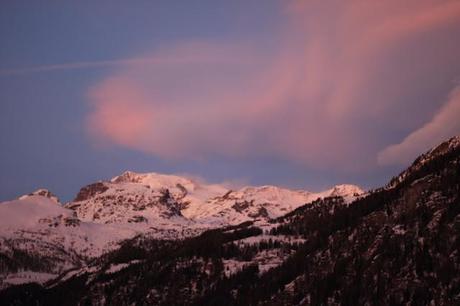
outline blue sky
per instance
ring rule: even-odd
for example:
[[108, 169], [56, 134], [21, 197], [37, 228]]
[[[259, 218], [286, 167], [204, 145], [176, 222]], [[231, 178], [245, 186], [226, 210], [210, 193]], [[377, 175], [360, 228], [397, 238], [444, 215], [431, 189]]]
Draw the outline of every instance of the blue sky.
[[[460, 47], [451, 41], [460, 32], [456, 5], [445, 9], [441, 4], [411, 2], [415, 8], [409, 13], [393, 3], [373, 20], [382, 20], [380, 24], [368, 24], [368, 10], [356, 9], [362, 27], [349, 23], [341, 24], [336, 20], [347, 20], [341, 2], [332, 2], [327, 8], [318, 1], [306, 7], [290, 1], [138, 1], [129, 4], [125, 1], [2, 1], [0, 13], [0, 200], [11, 199], [40, 187], [48, 188], [64, 200], [71, 200], [83, 185], [114, 176], [125, 170], [186, 174], [199, 176], [211, 182], [234, 181], [239, 184], [274, 184], [288, 187], [318, 190], [339, 183], [354, 183], [369, 188], [383, 184], [404, 167], [411, 158], [445, 137], [460, 132], [459, 128], [445, 113], [457, 112], [457, 89], [460, 73], [460, 65], [454, 61]], [[357, 55], [351, 45], [361, 46], [361, 27], [380, 29], [366, 45], [378, 46], [380, 52], [367, 48]], [[142, 122], [142, 129], [121, 126], [125, 119], [116, 117], [120, 112], [112, 112], [116, 108], [129, 109], [135, 122]], [[413, 27], [405, 25], [380, 31], [390, 15], [412, 21]], [[350, 60], [363, 57], [363, 68], [357, 61], [356, 72], [350, 78]], [[134, 90], [140, 101], [122, 99]], [[159, 109], [169, 123], [158, 120]], [[430, 58], [430, 65], [419, 65], [426, 58]], [[336, 94], [344, 99], [324, 98]], [[182, 125], [170, 124], [180, 120], [188, 123]], [[430, 125], [443, 125], [431, 132]], [[133, 59], [141, 60], [133, 64], [124, 62]], [[409, 57], [403, 50], [415, 50]], [[406, 156], [402, 161], [394, 156]]]

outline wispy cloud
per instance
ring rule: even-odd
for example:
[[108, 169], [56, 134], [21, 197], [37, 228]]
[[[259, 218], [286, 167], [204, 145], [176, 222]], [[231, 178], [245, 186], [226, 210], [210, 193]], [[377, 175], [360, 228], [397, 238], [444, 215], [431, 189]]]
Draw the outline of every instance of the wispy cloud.
[[447, 102], [441, 108], [432, 119], [421, 127], [410, 134], [400, 143], [391, 145], [380, 152], [378, 156], [378, 160], [380, 164], [407, 164], [421, 153], [436, 145], [452, 136], [460, 134], [460, 86], [457, 86], [451, 93]]
[[[60, 70], [67, 70], [82, 69], [93, 68], [116, 67], [143, 65], [171, 64], [179, 64], [190, 60], [186, 58], [163, 58], [160, 60], [150, 57], [135, 57], [137, 58], [116, 59], [112, 60], [90, 61], [73, 62], [67, 63], [46, 65], [8, 69], [0, 69], [0, 75], [15, 75], [44, 72]], [[195, 58], [196, 61], [201, 59]]]
[[460, 2], [456, 1], [355, 1], [300, 1], [288, 8], [285, 28], [280, 30], [281, 42], [278, 49], [267, 52], [257, 44], [235, 42], [225, 45], [218, 43], [183, 43], [155, 52], [146, 59], [151, 65], [131, 61], [92, 88], [89, 95], [92, 102], [92, 111], [88, 117], [88, 125], [91, 135], [101, 140], [150, 153], [163, 158], [200, 159], [215, 155], [236, 158], [267, 156], [294, 161], [313, 167], [339, 167], [343, 169], [355, 169], [376, 165], [378, 153], [397, 135], [402, 138], [430, 119], [440, 106], [438, 100], [425, 100], [424, 95], [443, 91], [447, 86], [437, 80], [441, 78], [454, 78], [460, 74], [460, 64], [457, 59], [460, 49], [460, 42], [454, 39], [460, 34]]
[[117, 60], [95, 61], [89, 61], [69, 63], [46, 65], [38, 66], [21, 68], [7, 69], [0, 69], [0, 75], [15, 75], [33, 73], [61, 70], [81, 69], [88, 68], [96, 68], [114, 66], [127, 65], [146, 61], [149, 59], [121, 59]]

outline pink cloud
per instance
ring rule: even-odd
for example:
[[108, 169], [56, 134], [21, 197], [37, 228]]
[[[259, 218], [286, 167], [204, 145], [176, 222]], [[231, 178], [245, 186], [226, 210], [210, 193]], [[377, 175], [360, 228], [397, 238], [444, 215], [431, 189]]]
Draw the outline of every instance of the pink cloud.
[[121, 78], [111, 78], [96, 86], [98, 87], [90, 92], [90, 98], [94, 101], [93, 105], [94, 109], [87, 119], [88, 128], [97, 136], [108, 138], [117, 143], [131, 146], [135, 146], [141, 142], [145, 131], [151, 129], [151, 122], [155, 117], [155, 113], [152, 105], [144, 103], [144, 98], [140, 89], [129, 80]]
[[[439, 84], [431, 81], [442, 76], [454, 76], [460, 74], [460, 64], [456, 64], [460, 48], [460, 43], [452, 40], [460, 31], [460, 4], [456, 1], [357, 1], [342, 2], [295, 2], [286, 10], [286, 27], [276, 34], [284, 37], [278, 49], [267, 52], [256, 43], [238, 42], [226, 44], [207, 42], [180, 43], [141, 57], [149, 60], [129, 63], [93, 87], [89, 95], [93, 108], [88, 117], [88, 127], [93, 137], [122, 146], [150, 153], [163, 158], [200, 159], [215, 156], [238, 158], [267, 156], [290, 160], [314, 167], [340, 167], [346, 170], [363, 168], [375, 165], [377, 153], [388, 144], [380, 141], [397, 133], [410, 132], [428, 120], [440, 106], [437, 101], [419, 103], [419, 94], [441, 90]], [[415, 108], [418, 114], [407, 117], [407, 111]]]
[[401, 143], [391, 145], [387, 147], [379, 153], [378, 158], [379, 163], [384, 164], [406, 164], [417, 157], [420, 153], [425, 151], [452, 136], [460, 134], [460, 86], [457, 86], [451, 93], [447, 102], [441, 108], [435, 116], [427, 123], [407, 136]]

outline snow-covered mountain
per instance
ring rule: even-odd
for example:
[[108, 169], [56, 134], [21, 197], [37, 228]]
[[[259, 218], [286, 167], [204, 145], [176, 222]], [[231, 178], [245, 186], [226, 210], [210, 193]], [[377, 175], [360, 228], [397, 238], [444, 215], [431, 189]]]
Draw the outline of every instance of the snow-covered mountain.
[[332, 196], [343, 196], [348, 202], [363, 193], [359, 187], [351, 185], [340, 185], [319, 193], [286, 189], [273, 186], [249, 187], [233, 190], [218, 184], [208, 184], [180, 176], [151, 173], [136, 173], [128, 171], [110, 180], [97, 182], [81, 188], [74, 201], [62, 205], [57, 197], [45, 189], [41, 189], [12, 201], [0, 203], [0, 254], [3, 258], [0, 269], [0, 287], [31, 281], [42, 282], [55, 278], [64, 271], [86, 265], [88, 261], [116, 248], [122, 241], [140, 235], [148, 237], [164, 239], [174, 239], [195, 236], [208, 229], [239, 224], [246, 221], [254, 221], [259, 224], [267, 224], [269, 220], [276, 218], [317, 199]]
[[349, 201], [364, 192], [358, 187], [353, 185], [340, 185], [319, 193], [286, 189], [273, 186], [247, 187], [236, 190], [229, 189], [222, 185], [216, 184], [207, 184], [179, 176], [154, 173], [136, 173], [128, 171], [106, 182], [99, 182], [82, 188], [74, 201], [65, 205], [68, 209], [74, 209], [78, 217], [83, 220], [107, 224], [124, 224], [134, 228], [155, 228], [169, 226], [208, 227], [238, 224], [247, 221], [262, 220], [266, 221], [280, 216], [300, 206], [320, 198], [332, 196], [343, 196]]
[[246, 187], [236, 190], [227, 190], [224, 194], [210, 198], [203, 202], [191, 202], [181, 211], [184, 215], [191, 219], [209, 223], [221, 223], [233, 225], [248, 221], [265, 221], [279, 217], [305, 204], [321, 198], [333, 196], [343, 196], [348, 200], [352, 200], [364, 192], [359, 187], [352, 185], [340, 185], [325, 191], [317, 193], [299, 190], [291, 190], [274, 186]]
[[117, 247], [120, 240], [131, 237], [135, 234], [132, 230], [89, 222], [85, 222], [79, 219], [75, 212], [62, 206], [53, 194], [45, 189], [41, 189], [28, 195], [23, 196], [16, 200], [0, 203], [0, 255], [2, 259], [0, 273], [0, 287], [21, 282], [35, 280], [39, 282], [54, 278], [65, 270], [82, 265], [87, 259], [96, 257]]

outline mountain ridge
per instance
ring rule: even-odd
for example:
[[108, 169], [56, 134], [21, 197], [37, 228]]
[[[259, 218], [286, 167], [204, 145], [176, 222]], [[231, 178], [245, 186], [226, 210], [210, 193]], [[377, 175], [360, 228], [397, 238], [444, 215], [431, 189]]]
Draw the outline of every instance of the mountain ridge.
[[[273, 186], [245, 187], [238, 190], [232, 190], [217, 184], [206, 184], [178, 176], [153, 173], [138, 173], [127, 171], [107, 181], [101, 181], [82, 187], [73, 201], [64, 204], [50, 191], [42, 188], [14, 200], [0, 203], [0, 216], [6, 219], [0, 223], [0, 258], [2, 254], [8, 263], [0, 272], [0, 288], [30, 280], [34, 280], [42, 283], [56, 277], [67, 269], [84, 265], [91, 259], [117, 248], [121, 242], [139, 235], [162, 239], [181, 239], [198, 235], [207, 230], [251, 221], [266, 223], [282, 214], [315, 199], [320, 196], [327, 196], [339, 190], [345, 197], [354, 197], [352, 193], [361, 193], [359, 187], [349, 185], [337, 186], [318, 194], [301, 191], [294, 191]], [[42, 261], [48, 264], [36, 266], [34, 271], [27, 271], [27, 261]], [[14, 257], [19, 251], [25, 260], [15, 263]], [[58, 260], [47, 260], [59, 253]]]
[[[131, 206], [125, 203], [135, 203], [131, 209], [148, 222], [149, 218], [156, 218], [152, 214], [148, 215], [147, 211], [157, 208], [158, 215], [183, 217], [191, 221], [226, 225], [233, 225], [260, 217], [265, 218], [275, 218], [302, 205], [313, 201], [319, 198], [333, 195], [342, 196], [350, 201], [364, 192], [358, 187], [354, 185], [338, 185], [324, 191], [316, 193], [300, 190], [292, 190], [269, 185], [261, 186], [247, 186], [237, 189], [231, 189], [219, 184], [208, 184], [176, 175], [168, 175], [156, 173], [138, 173], [130, 171], [126, 171], [120, 175], [106, 181], [100, 181], [82, 188], [74, 201], [66, 204], [65, 206], [75, 210], [80, 218], [90, 221], [111, 223], [115, 221], [111, 217], [117, 214], [116, 208], [113, 204]], [[129, 209], [123, 211], [123, 216], [127, 216]], [[120, 218], [117, 218], [118, 222], [123, 222]]]

